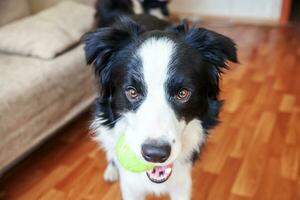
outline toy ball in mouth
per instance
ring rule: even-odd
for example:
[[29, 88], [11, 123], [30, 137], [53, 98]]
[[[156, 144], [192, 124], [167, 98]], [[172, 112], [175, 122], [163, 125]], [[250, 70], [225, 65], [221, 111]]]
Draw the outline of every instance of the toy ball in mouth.
[[122, 135], [121, 135], [117, 142], [116, 147], [116, 152], [117, 158], [121, 166], [125, 169], [131, 172], [137, 173], [146, 172], [147, 176], [149, 180], [155, 183], [162, 183], [168, 180], [172, 173], [172, 169], [173, 165], [171, 164], [164, 166], [155, 166], [155, 165], [151, 163], [147, 163], [137, 157], [135, 153], [131, 150], [128, 144], [126, 144], [125, 138], [124, 134]]
[[147, 163], [139, 159], [136, 155], [130, 148], [126, 143], [124, 134], [122, 135], [121, 135], [117, 142], [116, 146], [116, 150], [117, 158], [119, 162], [126, 170], [137, 173], [142, 172], [148, 171], [153, 169], [154, 167], [154, 165], [149, 163]]

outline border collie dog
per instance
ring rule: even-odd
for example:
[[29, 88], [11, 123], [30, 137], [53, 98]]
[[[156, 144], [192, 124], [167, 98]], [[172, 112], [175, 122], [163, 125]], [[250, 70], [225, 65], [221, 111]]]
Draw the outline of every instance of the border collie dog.
[[[193, 163], [199, 154], [209, 129], [217, 125], [218, 121], [218, 115], [222, 102], [219, 98], [219, 79], [222, 71], [228, 67], [228, 61], [237, 62], [236, 48], [234, 43], [230, 38], [203, 28], [188, 28], [186, 24], [169, 27], [157, 27], [158, 31], [151, 29], [153, 25], [148, 26], [150, 15], [146, 21], [138, 20], [139, 16], [129, 14], [125, 11], [114, 17], [109, 16], [113, 24], [98, 29], [85, 35], [84, 40], [87, 63], [93, 65], [99, 85], [99, 96], [96, 101], [96, 107], [95, 116], [91, 126], [94, 132], [96, 140], [100, 143], [107, 155], [108, 165], [104, 173], [104, 179], [111, 182], [119, 179], [123, 200], [144, 200], [149, 192], [156, 195], [169, 194], [172, 200], [191, 200], [191, 170]], [[121, 166], [116, 158], [115, 145], [121, 134], [125, 137], [126, 142], [139, 159], [155, 165], [153, 170], [140, 173], [135, 173], [128, 171]], [[129, 0], [101, 0], [112, 5], [100, 9], [112, 9], [120, 3]]]

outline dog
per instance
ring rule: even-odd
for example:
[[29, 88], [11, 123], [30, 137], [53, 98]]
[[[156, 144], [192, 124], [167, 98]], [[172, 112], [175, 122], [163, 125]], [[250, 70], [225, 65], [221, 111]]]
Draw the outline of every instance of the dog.
[[[194, 27], [190, 28], [184, 23], [170, 27], [162, 26], [165, 22], [155, 27], [155, 23], [147, 24], [149, 20], [137, 22], [139, 17], [124, 11], [118, 13], [119, 6], [114, 14], [103, 18], [107, 26], [86, 34], [84, 38], [84, 47], [87, 64], [93, 66], [99, 87], [99, 95], [96, 101], [95, 115], [91, 127], [94, 133], [94, 138], [102, 147], [106, 153], [108, 164], [104, 173], [104, 180], [111, 182], [119, 180], [123, 200], [144, 200], [147, 194], [151, 193], [156, 195], [169, 194], [172, 200], [190, 200], [192, 186], [191, 169], [199, 154], [209, 130], [218, 124], [218, 114], [222, 105], [219, 95], [220, 91], [219, 80], [223, 71], [229, 67], [229, 62], [238, 62], [236, 45], [230, 38], [207, 29]], [[122, 133], [125, 138], [126, 142], [139, 159], [156, 166], [152, 170], [140, 173], [134, 173], [126, 170], [119, 164], [115, 150], [116, 142]], [[102, 7], [101, 9], [114, 9], [114, 1], [120, 2], [124, 0], [101, 0], [113, 4], [109, 7]], [[149, 15], [147, 19], [153, 19]]]
[[169, 0], [138, 0], [141, 2], [143, 9], [145, 13], [150, 13], [151, 9], [160, 9], [161, 14], [164, 16], [169, 16], [169, 10], [167, 6], [167, 5], [169, 2]]

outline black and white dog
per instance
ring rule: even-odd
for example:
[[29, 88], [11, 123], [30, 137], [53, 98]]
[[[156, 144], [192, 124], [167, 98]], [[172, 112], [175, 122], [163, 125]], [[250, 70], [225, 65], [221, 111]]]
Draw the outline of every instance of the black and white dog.
[[[207, 135], [207, 131], [218, 123], [218, 114], [222, 103], [219, 99], [219, 79], [223, 69], [228, 67], [227, 61], [237, 62], [237, 58], [235, 44], [231, 39], [215, 32], [202, 28], [189, 28], [184, 24], [161, 30], [149, 30], [147, 23], [139, 22], [130, 18], [130, 14], [124, 12], [127, 17], [121, 17], [111, 26], [98, 29], [85, 35], [85, 53], [88, 64], [93, 64], [99, 85], [99, 97], [96, 102], [96, 108], [95, 117], [91, 127], [95, 133], [95, 138], [101, 144], [107, 155], [108, 165], [104, 173], [104, 180], [109, 181], [117, 181], [119, 177], [123, 200], [143, 200], [148, 193], [153, 193], [157, 195], [168, 193], [172, 200], [191, 200], [191, 167], [198, 155]], [[139, 158], [147, 162], [155, 163], [155, 168], [151, 171], [140, 173], [133, 173], [126, 170], [119, 164], [115, 154], [115, 144], [121, 134], [125, 135], [126, 142]], [[120, 2], [124, 0], [102, 0], [112, 2], [116, 1]], [[101, 9], [113, 9], [113, 3], [111, 7]]]

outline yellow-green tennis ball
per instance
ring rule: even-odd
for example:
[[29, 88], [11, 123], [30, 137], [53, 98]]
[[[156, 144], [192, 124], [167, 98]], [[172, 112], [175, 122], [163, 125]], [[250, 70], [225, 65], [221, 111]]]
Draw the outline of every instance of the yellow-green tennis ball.
[[119, 162], [126, 170], [137, 173], [141, 172], [148, 171], [154, 168], [154, 166], [155, 165], [144, 162], [138, 158], [135, 154], [126, 143], [124, 134], [122, 135], [121, 135], [117, 142], [116, 147], [116, 152], [117, 158]]

